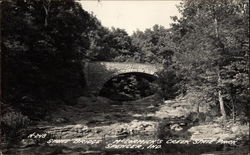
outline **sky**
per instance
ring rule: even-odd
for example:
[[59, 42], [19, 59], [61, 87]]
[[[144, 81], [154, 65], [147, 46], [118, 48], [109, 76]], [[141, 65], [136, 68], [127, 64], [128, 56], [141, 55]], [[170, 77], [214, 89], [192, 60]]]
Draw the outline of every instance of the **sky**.
[[173, 16], [180, 16], [180, 15], [175, 5], [179, 5], [181, 1], [175, 0], [155, 1], [151, 0], [143, 1], [133, 1], [135, 0], [124, 1], [100, 0], [100, 2], [96, 1], [81, 0], [82, 8], [90, 13], [92, 12], [101, 22], [103, 26], [111, 28], [112, 27], [125, 29], [128, 33], [130, 35], [138, 29], [143, 31], [147, 28], [152, 28], [152, 26], [156, 24], [161, 25], [169, 29], [170, 25], [168, 24], [173, 23], [170, 17]]

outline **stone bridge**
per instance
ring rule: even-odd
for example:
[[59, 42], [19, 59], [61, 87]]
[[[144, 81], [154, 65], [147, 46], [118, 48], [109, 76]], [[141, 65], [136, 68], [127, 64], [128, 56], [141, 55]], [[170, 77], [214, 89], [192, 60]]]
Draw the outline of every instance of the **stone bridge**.
[[163, 69], [163, 65], [161, 64], [149, 64], [137, 63], [133, 63], [125, 62], [127, 63], [111, 62], [88, 62], [84, 64], [84, 73], [87, 87], [88, 91], [89, 91], [96, 94], [100, 91], [105, 83], [112, 78], [120, 74], [129, 73], [142, 73], [146, 75], [158, 76], [155, 73]]

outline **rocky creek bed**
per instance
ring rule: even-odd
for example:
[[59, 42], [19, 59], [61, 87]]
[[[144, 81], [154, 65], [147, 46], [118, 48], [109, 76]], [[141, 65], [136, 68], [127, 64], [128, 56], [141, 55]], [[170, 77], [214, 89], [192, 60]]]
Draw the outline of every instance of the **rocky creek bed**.
[[101, 97], [94, 98], [82, 97], [78, 98], [78, 105], [70, 106], [63, 105], [56, 108], [55, 112], [48, 116], [47, 120], [29, 128], [22, 140], [19, 144], [8, 149], [3, 150], [3, 154], [18, 155], [35, 155], [64, 154], [77, 155], [84, 154], [99, 155], [114, 154], [118, 155], [123, 154], [142, 154], [146, 155], [157, 154], [233, 154], [248, 154], [248, 149], [247, 145], [249, 128], [248, 124], [227, 124], [227, 126], [222, 126], [219, 119], [206, 121], [199, 124], [195, 122], [191, 115], [190, 107], [185, 104], [185, 100], [173, 100], [164, 102], [160, 101], [154, 95], [140, 100], [127, 102], [117, 102]]

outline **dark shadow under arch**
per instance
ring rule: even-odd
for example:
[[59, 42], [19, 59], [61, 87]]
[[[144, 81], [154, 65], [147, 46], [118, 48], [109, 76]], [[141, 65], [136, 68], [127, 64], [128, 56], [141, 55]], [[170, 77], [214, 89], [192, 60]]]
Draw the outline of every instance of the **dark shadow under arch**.
[[150, 95], [153, 95], [156, 91], [156, 84], [157, 76], [141, 72], [127, 72], [129, 73], [124, 73], [116, 75], [111, 78], [105, 82], [100, 91], [98, 95], [109, 98], [113, 100], [118, 100], [122, 101], [129, 100], [134, 100], [146, 97]]

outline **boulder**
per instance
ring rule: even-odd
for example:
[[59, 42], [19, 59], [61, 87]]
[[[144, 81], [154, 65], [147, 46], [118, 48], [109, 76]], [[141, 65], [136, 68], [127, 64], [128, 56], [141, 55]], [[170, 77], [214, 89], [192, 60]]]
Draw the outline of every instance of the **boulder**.
[[164, 103], [166, 104], [170, 104], [171, 105], [177, 102], [176, 100], [165, 100]]
[[245, 135], [249, 134], [249, 126], [247, 125], [235, 125], [231, 127], [231, 131], [235, 134], [240, 135], [240, 134]]
[[178, 124], [174, 124], [170, 126], [170, 129], [174, 131], [180, 131], [184, 129]]
[[70, 122], [66, 119], [61, 117], [59, 118], [57, 118], [52, 121], [56, 123], [59, 124], [66, 123]]
[[238, 126], [233, 126], [232, 128], [231, 126], [231, 131], [234, 133], [238, 132], [240, 129], [240, 127]]
[[224, 131], [222, 128], [218, 127], [212, 129], [210, 128], [211, 129], [208, 128], [209, 131], [210, 129], [212, 133], [217, 134], [225, 132]]
[[103, 103], [101, 104], [105, 103], [103, 104], [109, 104], [113, 101], [109, 99], [104, 97], [98, 96], [97, 98], [97, 102], [99, 103]]
[[30, 139], [23, 139], [21, 142], [22, 147], [26, 147], [31, 146], [36, 144], [35, 141], [36, 140]]
[[89, 97], [82, 96], [77, 99], [77, 104], [86, 104], [86, 105], [92, 102], [93, 102], [91, 98]]

